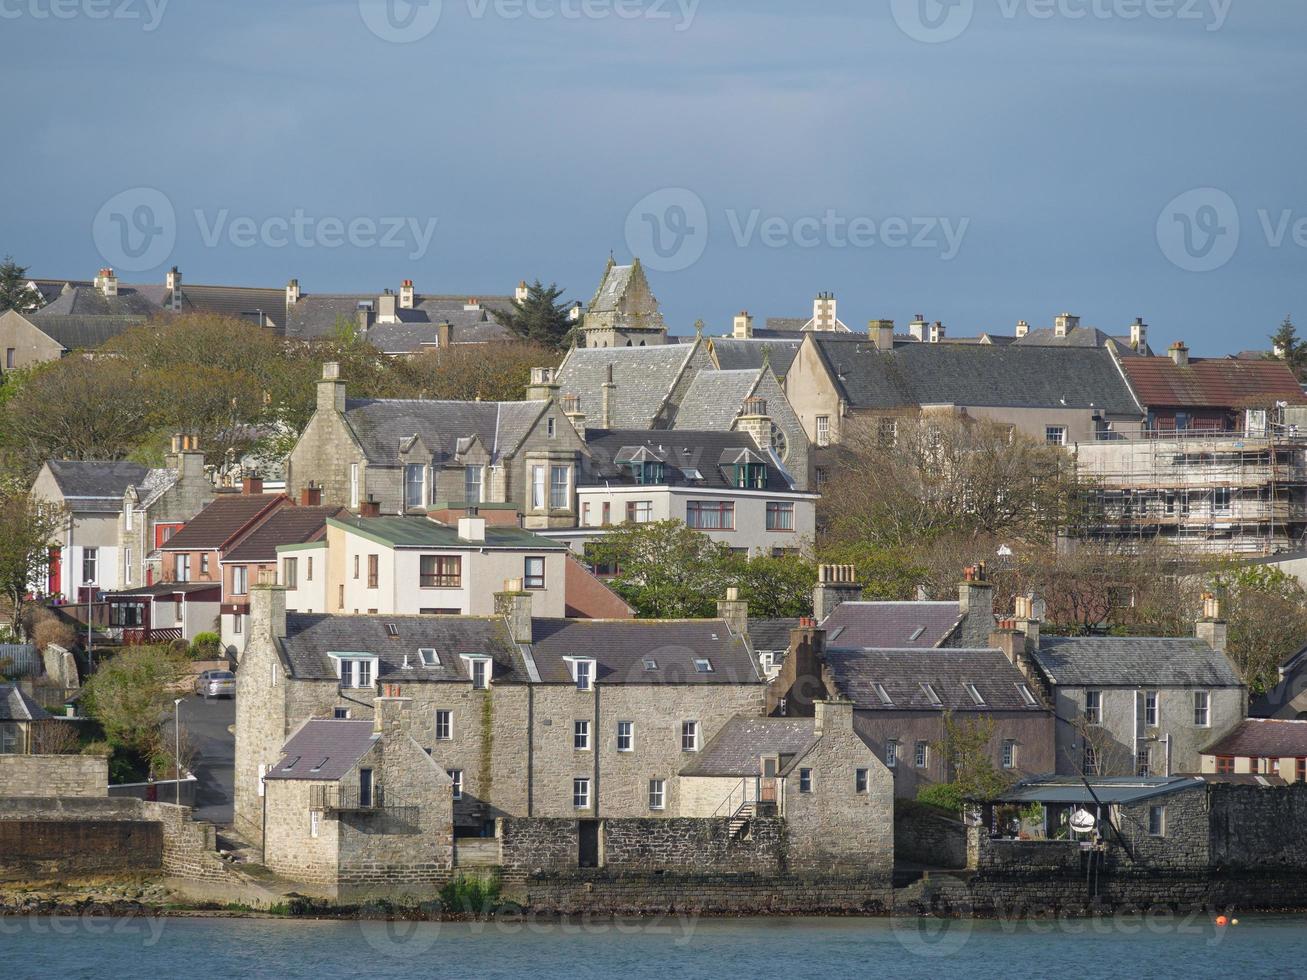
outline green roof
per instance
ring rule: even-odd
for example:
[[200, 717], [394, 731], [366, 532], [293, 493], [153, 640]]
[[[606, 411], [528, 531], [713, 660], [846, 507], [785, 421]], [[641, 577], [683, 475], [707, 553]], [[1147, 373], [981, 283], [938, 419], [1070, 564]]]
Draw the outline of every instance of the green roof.
[[458, 527], [436, 523], [424, 517], [385, 516], [374, 518], [329, 518], [328, 524], [357, 534], [393, 548], [481, 549], [543, 551], [567, 551], [567, 545], [517, 527], [486, 525], [486, 542], [474, 542], [459, 538]]

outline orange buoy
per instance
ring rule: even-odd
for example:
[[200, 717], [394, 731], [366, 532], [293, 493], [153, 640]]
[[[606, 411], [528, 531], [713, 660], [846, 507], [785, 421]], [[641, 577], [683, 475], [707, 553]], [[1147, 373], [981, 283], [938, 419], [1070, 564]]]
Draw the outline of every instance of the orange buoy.
[[1216, 925], [1223, 927], [1228, 924], [1228, 918], [1224, 915], [1218, 915], [1215, 921]]

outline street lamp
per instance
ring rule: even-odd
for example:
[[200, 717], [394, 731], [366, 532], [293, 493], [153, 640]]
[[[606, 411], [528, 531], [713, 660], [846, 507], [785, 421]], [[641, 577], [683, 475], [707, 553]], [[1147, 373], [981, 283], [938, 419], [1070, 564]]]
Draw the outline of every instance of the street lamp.
[[84, 586], [87, 596], [87, 652], [88, 666], [94, 668], [93, 649], [93, 634], [92, 630], [94, 587], [93, 581], [87, 581]]
[[174, 723], [175, 749], [174, 753], [175, 775], [175, 804], [180, 806], [180, 740], [179, 717], [179, 705], [185, 698], [174, 699]]

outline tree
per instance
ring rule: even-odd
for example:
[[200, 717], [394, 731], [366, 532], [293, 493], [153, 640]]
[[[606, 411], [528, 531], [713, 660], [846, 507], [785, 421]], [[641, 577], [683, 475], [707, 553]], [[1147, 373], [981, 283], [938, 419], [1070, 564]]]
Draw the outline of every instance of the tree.
[[164, 736], [164, 725], [179, 685], [188, 674], [187, 658], [168, 647], [139, 646], [126, 649], [102, 665], [86, 685], [82, 703], [89, 714], [100, 724], [110, 745], [147, 761], [171, 759], [171, 751]]
[[716, 615], [716, 603], [735, 580], [735, 559], [728, 548], [678, 521], [670, 520], [652, 523], [620, 525], [587, 548], [587, 557], [595, 563], [618, 566], [618, 575], [611, 584], [616, 592], [644, 618], [708, 618]]
[[0, 313], [10, 310], [26, 312], [36, 309], [41, 299], [29, 287], [25, 267], [18, 266], [10, 256], [6, 256], [0, 266]]
[[9, 492], [0, 494], [0, 593], [4, 596], [10, 615], [12, 631], [16, 634], [24, 633], [24, 616], [34, 586], [41, 582], [48, 572], [51, 543], [58, 541], [68, 522], [68, 514], [65, 509], [34, 498], [30, 493]]
[[558, 302], [564, 291], [555, 284], [546, 287], [537, 279], [527, 290], [527, 295], [523, 300], [513, 299], [511, 311], [500, 313], [501, 322], [517, 337], [555, 350], [560, 350], [570, 346], [575, 327], [566, 304]]
[[999, 794], [1009, 786], [1013, 779], [996, 767], [993, 760], [993, 745], [995, 726], [992, 718], [984, 716], [960, 720], [951, 712], [945, 712], [943, 719], [945, 731], [944, 738], [936, 745], [935, 750], [941, 752], [951, 777], [950, 781], [965, 799], [990, 799]]
[[1296, 579], [1277, 568], [1263, 565], [1235, 565], [1217, 575], [1218, 588], [1225, 592], [1226, 600], [1224, 614], [1228, 622], [1227, 653], [1254, 694], [1261, 694], [1279, 682], [1278, 667], [1290, 656], [1307, 645], [1307, 593]]
[[430, 351], [396, 363], [394, 384], [404, 397], [447, 400], [515, 401], [524, 398], [533, 367], [553, 365], [557, 362], [557, 351], [534, 342], [506, 342], [483, 345], [457, 345], [450, 348]]
[[1304, 374], [1307, 373], [1307, 341], [1298, 338], [1295, 325], [1287, 315], [1280, 327], [1270, 338], [1272, 345], [1272, 357], [1283, 360], [1300, 380], [1304, 378]]
[[778, 556], [759, 555], [737, 559], [734, 575], [740, 591], [740, 598], [746, 600], [751, 618], [791, 618], [811, 615], [813, 610], [813, 592], [817, 579], [817, 570], [814, 564], [801, 556], [791, 555]]

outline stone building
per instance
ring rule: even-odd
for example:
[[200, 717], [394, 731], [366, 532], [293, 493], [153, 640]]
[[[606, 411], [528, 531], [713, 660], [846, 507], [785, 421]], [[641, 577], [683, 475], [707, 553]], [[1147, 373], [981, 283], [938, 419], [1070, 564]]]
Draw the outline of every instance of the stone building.
[[317, 408], [292, 452], [287, 465], [287, 487], [294, 494], [310, 484], [322, 489], [322, 503], [358, 512], [370, 503], [387, 516], [500, 503], [514, 505], [528, 528], [571, 526], [576, 522], [575, 496], [576, 476], [586, 449], [582, 438], [557, 404], [546, 398], [521, 402], [462, 402], [371, 399], [350, 400], [336, 364], [327, 364], [317, 392]]
[[639, 259], [635, 258], [631, 265], [619, 266], [610, 256], [602, 282], [584, 314], [579, 331], [578, 347], [590, 348], [643, 347], [667, 344], [667, 331], [656, 299], [653, 295]]

